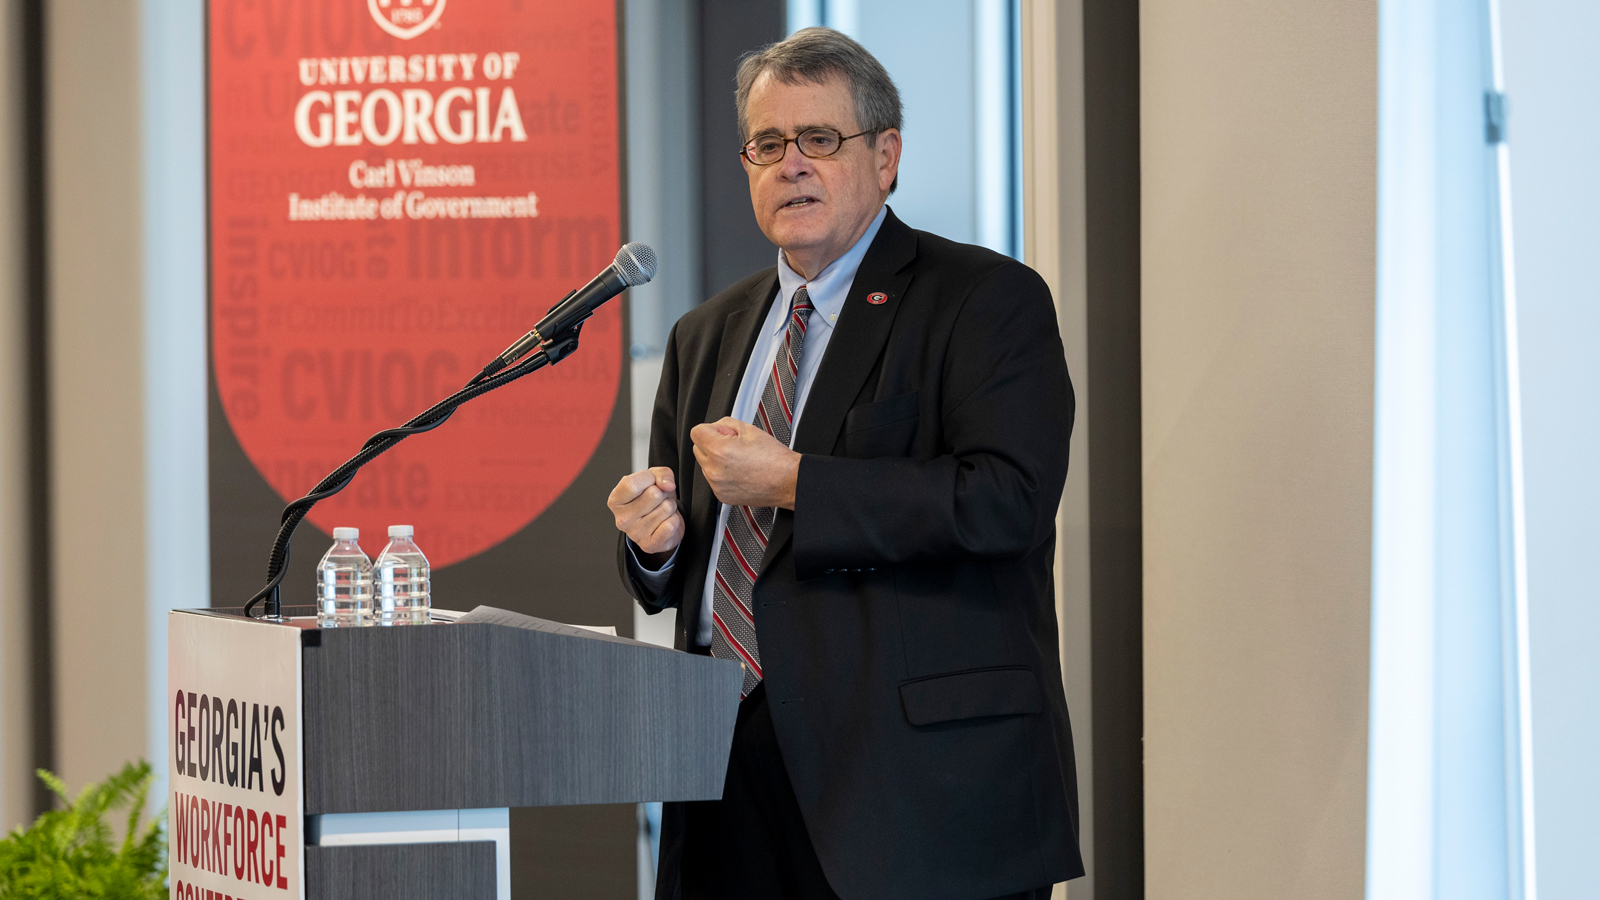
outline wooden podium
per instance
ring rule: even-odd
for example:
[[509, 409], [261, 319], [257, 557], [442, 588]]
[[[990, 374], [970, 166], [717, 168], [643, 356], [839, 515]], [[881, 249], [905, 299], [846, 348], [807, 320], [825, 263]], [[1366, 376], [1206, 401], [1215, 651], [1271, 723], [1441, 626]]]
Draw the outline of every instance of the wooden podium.
[[436, 611], [433, 624], [319, 629], [309, 607], [289, 608], [287, 624], [248, 619], [235, 609], [180, 610], [169, 614], [169, 787], [171, 884], [174, 898], [308, 898], [509, 898], [509, 808], [530, 806], [714, 799], [721, 795], [742, 680], [739, 665], [486, 607], [464, 614]]

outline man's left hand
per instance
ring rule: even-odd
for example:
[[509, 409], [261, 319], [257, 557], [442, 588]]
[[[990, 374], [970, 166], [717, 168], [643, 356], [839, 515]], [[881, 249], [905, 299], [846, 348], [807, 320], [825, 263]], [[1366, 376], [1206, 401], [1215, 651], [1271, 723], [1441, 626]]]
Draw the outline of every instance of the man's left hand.
[[694, 454], [716, 497], [724, 504], [757, 507], [767, 506], [793, 509], [798, 471], [801, 455], [789, 449], [760, 427], [726, 416], [718, 422], [698, 425], [690, 433]]

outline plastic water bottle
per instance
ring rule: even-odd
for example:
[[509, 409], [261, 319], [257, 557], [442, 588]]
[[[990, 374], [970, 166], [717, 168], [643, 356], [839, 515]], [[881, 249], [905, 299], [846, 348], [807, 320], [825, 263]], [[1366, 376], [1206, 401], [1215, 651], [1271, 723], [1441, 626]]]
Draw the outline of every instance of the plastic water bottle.
[[337, 527], [332, 530], [335, 542], [319, 563], [316, 570], [317, 582], [316, 602], [319, 626], [338, 627], [368, 625], [372, 624], [373, 592], [373, 565], [357, 542], [360, 530], [352, 527]]
[[378, 624], [426, 624], [429, 620], [430, 598], [430, 565], [413, 540], [413, 527], [409, 525], [391, 525], [388, 530], [390, 541], [374, 564], [376, 585], [375, 616]]

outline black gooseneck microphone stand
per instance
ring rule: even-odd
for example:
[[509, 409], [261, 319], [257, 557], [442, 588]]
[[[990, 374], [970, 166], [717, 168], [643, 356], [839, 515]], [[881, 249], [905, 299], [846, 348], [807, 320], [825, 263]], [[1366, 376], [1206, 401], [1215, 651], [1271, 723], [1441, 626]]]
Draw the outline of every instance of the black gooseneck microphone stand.
[[[297, 527], [316, 503], [341, 491], [349, 484], [359, 469], [409, 436], [429, 431], [441, 425], [464, 403], [562, 360], [577, 348], [584, 317], [544, 339], [526, 360], [506, 368], [507, 358], [518, 346], [496, 358], [461, 389], [399, 427], [378, 432], [368, 439], [356, 455], [333, 471], [304, 496], [285, 506], [269, 560], [267, 584], [244, 605], [245, 616], [253, 616], [253, 609], [264, 600], [263, 618], [282, 621], [280, 587], [286, 571], [290, 552], [290, 540]], [[572, 291], [562, 302], [576, 294]]]

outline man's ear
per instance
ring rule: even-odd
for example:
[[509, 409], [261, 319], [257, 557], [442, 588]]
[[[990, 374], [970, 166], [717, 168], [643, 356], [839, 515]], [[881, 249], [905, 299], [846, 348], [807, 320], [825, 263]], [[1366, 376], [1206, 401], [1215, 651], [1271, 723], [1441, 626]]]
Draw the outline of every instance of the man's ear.
[[897, 177], [902, 148], [901, 135], [898, 129], [887, 129], [879, 134], [874, 149], [878, 164], [878, 176], [881, 192], [889, 192]]

